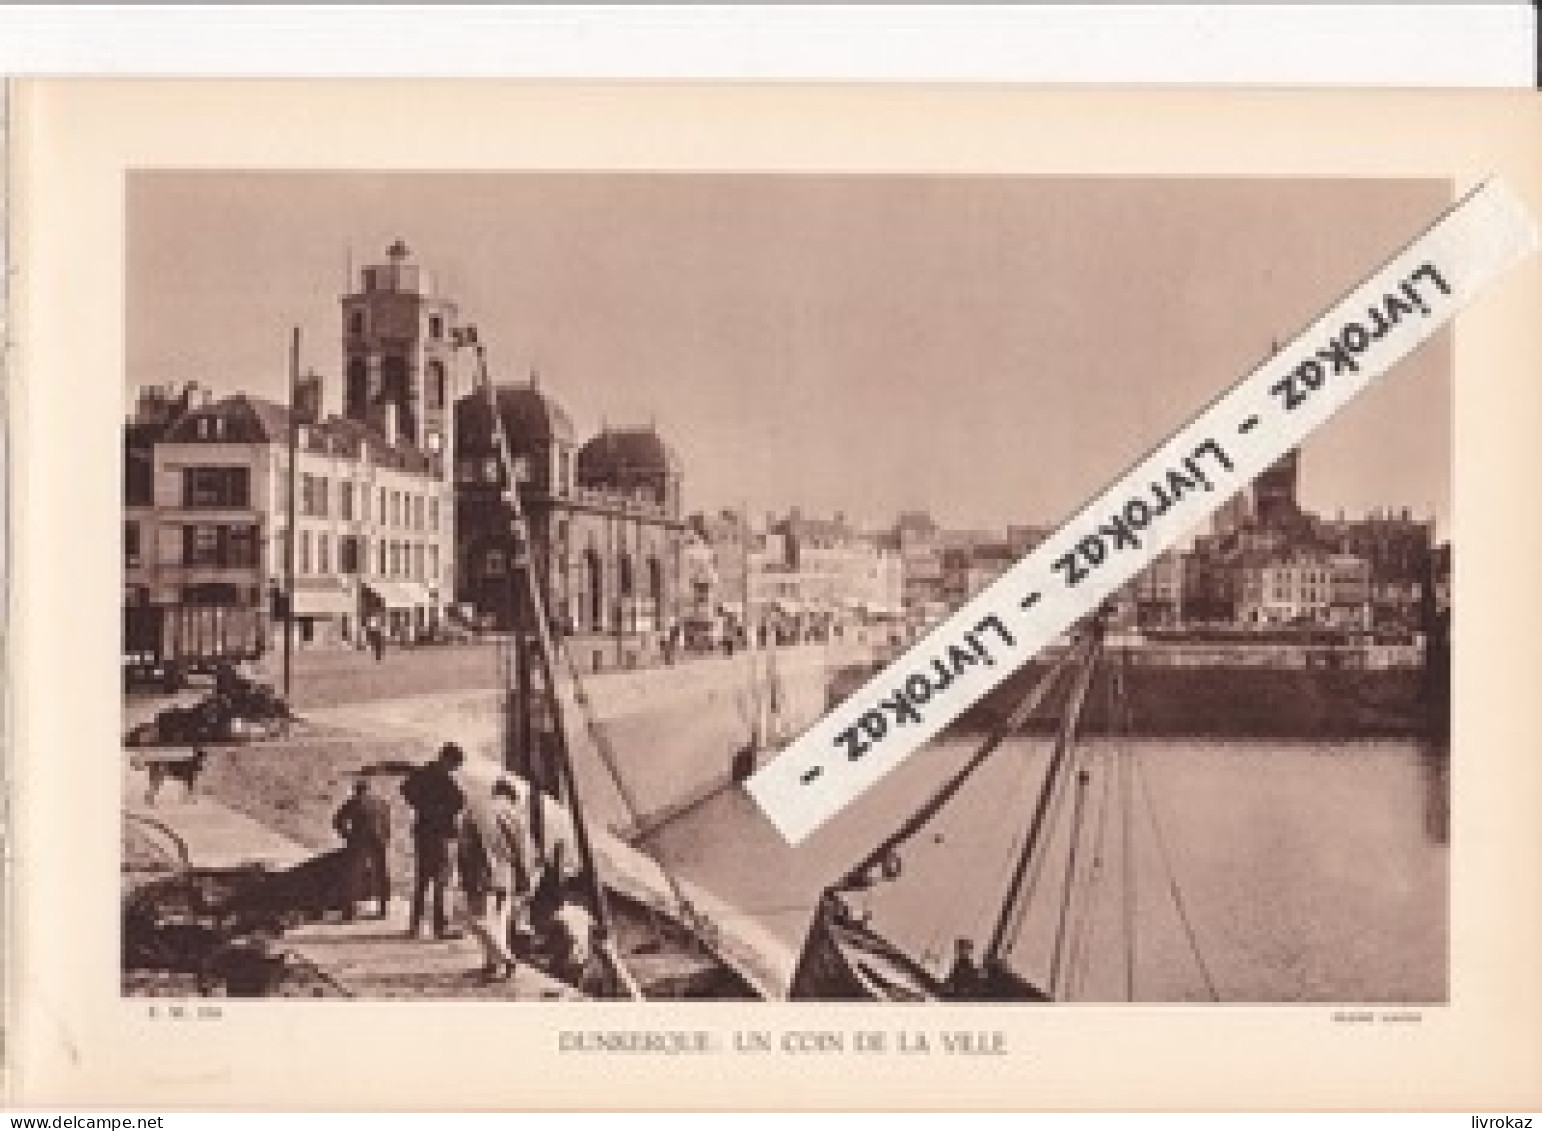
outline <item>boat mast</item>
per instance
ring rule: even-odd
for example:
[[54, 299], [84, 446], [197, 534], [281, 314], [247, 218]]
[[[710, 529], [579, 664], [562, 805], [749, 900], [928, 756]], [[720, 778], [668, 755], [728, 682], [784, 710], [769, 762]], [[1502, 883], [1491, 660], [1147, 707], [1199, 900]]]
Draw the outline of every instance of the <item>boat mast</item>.
[[477, 365], [477, 379], [486, 396], [492, 422], [492, 430], [507, 484], [506, 499], [510, 509], [512, 533], [527, 557], [526, 580], [536, 639], [536, 655], [553, 738], [553, 749], [561, 788], [569, 810], [577, 854], [610, 965], [629, 996], [640, 1001], [644, 994], [615, 951], [613, 923], [593, 852], [574, 777], [552, 663], [553, 645], [544, 597], [544, 579], [537, 576], [539, 567], [520, 499], [515, 468], [494, 389], [486, 368], [485, 349], [469, 327], [464, 338], [474, 351]]
[[1064, 712], [1052, 755], [1023, 846], [1014, 869], [994, 930], [983, 957], [984, 964], [990, 965], [998, 962], [1007, 946], [1007, 937], [1019, 915], [1024, 881], [1047, 823], [1046, 819], [1052, 800], [1057, 793], [1063, 769], [1075, 737], [1081, 712], [1101, 648], [1103, 627], [1100, 619], [1094, 619], [1089, 626], [1089, 634], [1077, 680], [1073, 687]]
[[763, 744], [763, 702], [759, 680], [758, 661], [758, 629], [751, 611], [749, 551], [750, 531], [748, 502], [741, 504], [741, 558], [744, 583], [744, 623], [746, 638], [746, 655], [748, 664], [752, 715], [750, 743], [751, 750], [759, 750]]

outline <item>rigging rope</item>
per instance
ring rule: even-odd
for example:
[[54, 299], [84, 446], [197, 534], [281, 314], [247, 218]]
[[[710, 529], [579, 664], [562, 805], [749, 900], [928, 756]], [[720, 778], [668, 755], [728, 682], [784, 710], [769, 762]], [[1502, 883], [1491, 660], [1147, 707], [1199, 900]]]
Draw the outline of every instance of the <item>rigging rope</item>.
[[1220, 998], [1217, 988], [1199, 944], [1196, 932], [1188, 914], [1179, 883], [1166, 846], [1165, 837], [1158, 819], [1148, 778], [1143, 767], [1136, 767], [1148, 816], [1163, 868], [1167, 875], [1170, 894], [1196, 964], [1211, 1000], [1219, 1002]]
[[1046, 830], [1053, 834], [1063, 801], [1067, 776], [1073, 771], [1080, 751], [1075, 749], [1078, 726], [1101, 652], [1101, 624], [1094, 622], [1087, 636], [1083, 663], [1064, 706], [1052, 756], [1046, 772], [1049, 779], [1029, 827], [1008, 894], [986, 952], [987, 960], [1000, 957], [1010, 951], [1021, 931], [1027, 908], [1032, 904], [1047, 854], [1038, 850], [1040, 836]]
[[[575, 699], [586, 729], [626, 811], [628, 820], [632, 827], [640, 827], [642, 821], [640, 808], [624, 780], [614, 748], [602, 727], [583, 686], [571, 651], [565, 647], [558, 650], [565, 660]], [[662, 863], [655, 854], [643, 848], [658, 866], [682, 916], [695, 931], [716, 936], [716, 926], [696, 909], [686, 896], [673, 872]]]
[[1122, 820], [1121, 831], [1122, 862], [1121, 867], [1126, 1000], [1134, 1002], [1135, 998], [1137, 897], [1133, 849], [1133, 747], [1126, 728], [1119, 725], [1131, 721], [1128, 712], [1118, 709], [1127, 691], [1125, 683], [1129, 657], [1125, 650], [1120, 670], [1113, 675], [1110, 690], [1112, 700], [1109, 721], [1111, 730], [1119, 734], [1120, 799]]
[[[1110, 814], [1113, 808], [1112, 788], [1114, 781], [1113, 766], [1105, 765], [1100, 775], [1102, 786], [1099, 794], [1097, 828], [1084, 886], [1086, 894], [1082, 904], [1079, 920], [1073, 934], [1074, 939], [1071, 963], [1067, 978], [1067, 1000], [1077, 997], [1084, 986], [1087, 973], [1090, 967], [1091, 943], [1095, 925], [1095, 913], [1105, 871], [1105, 849]], [[1101, 760], [1106, 763], [1110, 760], [1106, 754]]]
[[[956, 883], [951, 885], [947, 903], [932, 916], [933, 929], [924, 941], [922, 959], [940, 957], [943, 940], [948, 934], [950, 925], [959, 921], [961, 916], [956, 917], [966, 900], [978, 900], [981, 892], [973, 885]], [[987, 813], [983, 814], [985, 827], [995, 828], [1001, 825], [1007, 809], [1016, 804], [1017, 798], [1009, 789], [987, 791], [991, 794]], [[1011, 848], [1004, 858], [1001, 874], [1004, 879], [1010, 867], [1010, 860], [1015, 857], [1021, 837], [1026, 834], [1025, 828], [1019, 828], [1013, 839]], [[980, 929], [974, 932], [976, 936], [988, 928], [989, 907], [981, 907], [976, 922]]]
[[1076, 771], [1076, 793], [1070, 830], [1070, 842], [1068, 850], [1060, 914], [1051, 961], [1050, 984], [1052, 994], [1056, 993], [1061, 983], [1060, 975], [1064, 945], [1071, 916], [1072, 902], [1078, 863], [1078, 848], [1082, 835], [1086, 790], [1089, 779], [1089, 772], [1085, 767]]

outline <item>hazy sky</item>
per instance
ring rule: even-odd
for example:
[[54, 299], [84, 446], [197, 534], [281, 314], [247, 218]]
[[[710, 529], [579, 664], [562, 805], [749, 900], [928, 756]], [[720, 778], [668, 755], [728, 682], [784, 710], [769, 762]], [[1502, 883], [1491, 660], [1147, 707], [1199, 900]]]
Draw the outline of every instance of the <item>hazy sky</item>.
[[[533, 365], [585, 437], [602, 425], [656, 425], [683, 457], [688, 508], [803, 509], [883, 521], [902, 508], [926, 508], [947, 526], [999, 528], [1016, 521], [1056, 522], [1071, 510], [1422, 229], [1450, 199], [1445, 182], [536, 174], [271, 174], [134, 173], [129, 188], [127, 385], [181, 380], [284, 398], [290, 326], [303, 329], [303, 363], [327, 376], [330, 408], [340, 408], [341, 314], [348, 263], [376, 262], [399, 235], [479, 327], [497, 377], [522, 379]], [[1408, 507], [1446, 522], [1450, 490], [1450, 356], [1442, 335], [1309, 440], [1303, 452], [1303, 499], [1314, 510]]]

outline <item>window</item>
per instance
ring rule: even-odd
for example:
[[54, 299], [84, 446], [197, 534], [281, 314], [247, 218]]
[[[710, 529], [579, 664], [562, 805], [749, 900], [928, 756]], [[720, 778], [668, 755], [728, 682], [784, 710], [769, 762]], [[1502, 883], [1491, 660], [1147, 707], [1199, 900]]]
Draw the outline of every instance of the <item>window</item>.
[[229, 528], [226, 558], [225, 564], [234, 567], [252, 568], [258, 564], [258, 535], [257, 527], [252, 525], [237, 525]]
[[426, 580], [424, 568], [425, 562], [424, 544], [418, 543], [413, 546], [413, 558], [414, 576], [417, 581], [422, 582]]
[[359, 492], [359, 499], [361, 512], [360, 517], [365, 523], [371, 520], [371, 493], [367, 487], [361, 485]]
[[431, 532], [437, 533], [439, 529], [439, 503], [437, 498], [431, 498], [428, 503], [429, 528]]
[[389, 561], [390, 565], [389, 576], [394, 577], [399, 576], [400, 564], [400, 544], [394, 540], [390, 542], [390, 552]]
[[415, 496], [413, 504], [414, 514], [414, 528], [422, 532], [425, 526], [424, 513], [425, 509], [424, 505], [425, 499], [421, 496]]
[[299, 508], [302, 515], [308, 516], [313, 514], [313, 483], [312, 476], [302, 473], [299, 477]]
[[439, 548], [437, 544], [431, 544], [428, 548], [428, 562], [429, 580], [436, 583], [439, 579], [440, 570], [439, 555]]
[[408, 375], [409, 371], [407, 358], [397, 355], [387, 355], [381, 361], [381, 396], [383, 400], [398, 405], [397, 436], [410, 438], [416, 436], [416, 423], [412, 398], [413, 393], [409, 386]]
[[490, 577], [502, 577], [505, 573], [505, 556], [502, 549], [492, 549], [487, 551], [485, 558], [485, 574]]
[[330, 564], [330, 552], [328, 535], [324, 533], [317, 533], [317, 572], [321, 574], [327, 574], [331, 573]]
[[311, 535], [309, 530], [302, 530], [299, 532], [297, 572], [301, 574], [308, 574], [311, 570]]
[[355, 536], [344, 536], [339, 538], [338, 547], [338, 567], [340, 574], [353, 575], [360, 572], [360, 539]]
[[390, 498], [390, 522], [393, 527], [397, 527], [402, 524], [401, 509], [401, 492], [392, 492]]
[[348, 359], [345, 380], [345, 415], [354, 419], [362, 418], [368, 405], [368, 368], [366, 359], [361, 356], [353, 356]]
[[350, 482], [344, 481], [339, 483], [339, 512], [340, 518], [346, 521], [351, 521], [354, 517], [354, 485]]
[[354, 310], [349, 317], [349, 330], [352, 335], [362, 335], [365, 330], [365, 313], [361, 310]]
[[443, 338], [443, 320], [441, 315], [431, 315], [428, 321], [429, 333], [429, 338], [437, 340]]
[[190, 467], [183, 470], [183, 505], [188, 508], [246, 508], [249, 503], [249, 470], [244, 467]]
[[314, 482], [314, 508], [312, 513], [321, 517], [327, 517], [329, 510], [330, 482], [326, 477], [315, 477]]
[[220, 564], [220, 539], [221, 528], [215, 525], [199, 524], [184, 527], [184, 545], [183, 560], [185, 564], [192, 566], [215, 566]]
[[377, 544], [377, 568], [376, 573], [378, 577], [383, 577], [387, 576], [387, 545], [386, 541], [382, 539]]
[[138, 522], [125, 522], [124, 527], [124, 553], [126, 566], [135, 567], [141, 565], [140, 528]]
[[125, 506], [150, 506], [154, 504], [154, 488], [153, 459], [149, 453], [131, 452], [126, 456], [125, 475]]
[[386, 490], [383, 486], [379, 492], [379, 499], [378, 522], [382, 525], [386, 525], [388, 516], [387, 505], [387, 494]]
[[[430, 359], [426, 367], [426, 407], [430, 410], [443, 410], [446, 390], [445, 371], [443, 363], [437, 359]], [[431, 319], [431, 326], [439, 320]]]

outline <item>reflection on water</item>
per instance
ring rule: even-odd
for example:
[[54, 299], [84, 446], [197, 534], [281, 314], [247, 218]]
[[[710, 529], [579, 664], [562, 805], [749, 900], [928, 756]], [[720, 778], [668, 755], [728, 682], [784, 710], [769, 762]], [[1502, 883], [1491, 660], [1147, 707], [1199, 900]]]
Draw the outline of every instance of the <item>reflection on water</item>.
[[[1008, 962], [1042, 985], [1057, 965], [1059, 996], [1085, 1000], [1125, 1000], [1131, 981], [1137, 1001], [1208, 1001], [1210, 982], [1220, 1000], [1427, 1003], [1446, 1000], [1448, 777], [1444, 756], [1403, 741], [1334, 744], [1144, 740], [1122, 745], [1111, 740], [1088, 742], [1074, 884], [1066, 897], [1075, 795], [1058, 807], [1037, 872], [1029, 873], [1023, 914], [1008, 924]], [[716, 892], [794, 945], [800, 944], [816, 895], [889, 834], [975, 746], [948, 740], [919, 752], [801, 846], [787, 846], [742, 791], [726, 792], [654, 836], [652, 848], [681, 874]], [[939, 968], [960, 936], [982, 945], [995, 931], [1046, 761], [1047, 742], [1024, 739], [1005, 744], [926, 830], [903, 850], [901, 877], [863, 894], [856, 908], [909, 952]]]
[[1447, 844], [1449, 840], [1450, 814], [1449, 761], [1449, 742], [1442, 741], [1419, 743], [1419, 764], [1425, 781], [1426, 801], [1425, 812], [1427, 833], [1436, 843]]

